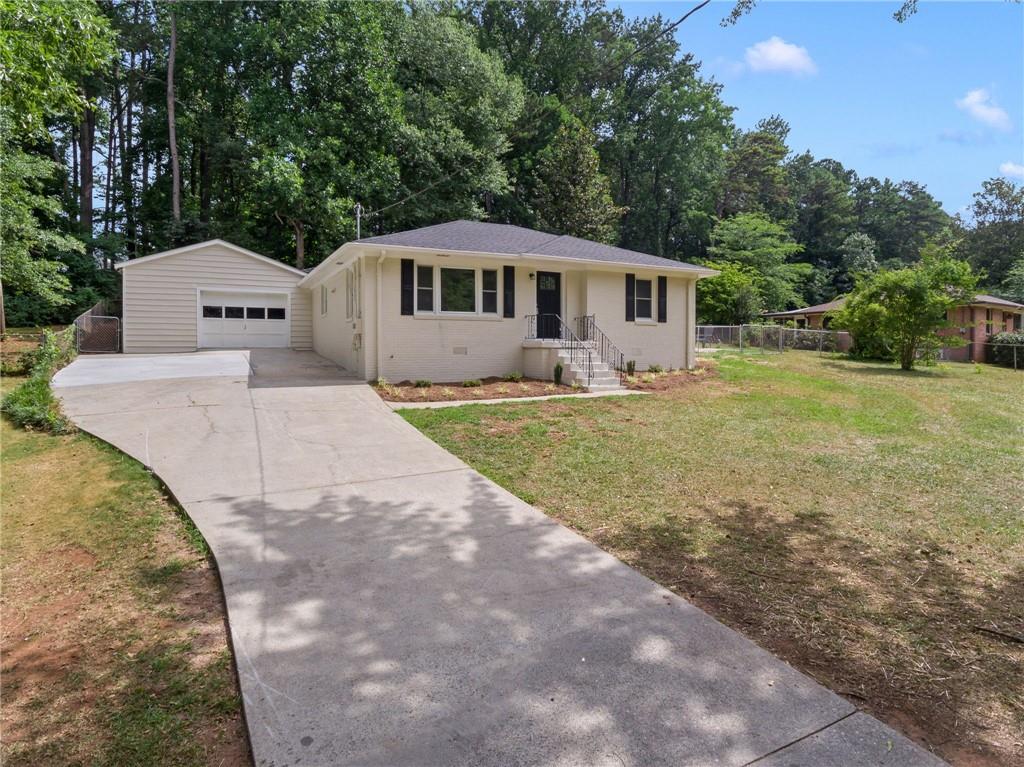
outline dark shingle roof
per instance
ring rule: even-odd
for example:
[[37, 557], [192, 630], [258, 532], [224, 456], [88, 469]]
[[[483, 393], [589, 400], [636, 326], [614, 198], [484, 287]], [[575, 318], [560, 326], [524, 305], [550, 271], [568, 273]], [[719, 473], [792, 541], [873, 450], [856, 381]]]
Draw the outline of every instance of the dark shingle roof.
[[556, 235], [511, 225], [459, 220], [392, 234], [360, 239], [358, 243], [424, 248], [442, 251], [461, 251], [560, 258], [594, 262], [603, 262], [666, 269], [700, 270], [705, 268], [682, 262], [594, 242], [566, 235]]

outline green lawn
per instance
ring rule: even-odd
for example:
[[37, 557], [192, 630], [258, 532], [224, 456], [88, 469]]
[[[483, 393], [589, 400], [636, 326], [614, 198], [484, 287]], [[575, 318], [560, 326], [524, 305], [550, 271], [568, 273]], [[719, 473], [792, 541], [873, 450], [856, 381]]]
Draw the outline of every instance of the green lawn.
[[[220, 588], [201, 537], [164, 495], [154, 478], [137, 462], [83, 433], [60, 436], [17, 428], [5, 418], [0, 425], [2, 441], [3, 617], [0, 645], [3, 655], [3, 706], [0, 723], [3, 734], [0, 758], [4, 765], [247, 765], [249, 757], [226, 633]], [[4, 392], [18, 384], [18, 378], [4, 377]]]
[[706, 374], [668, 373], [679, 386], [656, 394], [634, 397], [401, 411], [410, 422], [488, 476], [826, 684], [956, 762], [1006, 763], [1024, 759], [1024, 645], [982, 629], [1024, 637], [1024, 374], [989, 366], [947, 364], [907, 374], [893, 367], [801, 352], [779, 355], [725, 356]]

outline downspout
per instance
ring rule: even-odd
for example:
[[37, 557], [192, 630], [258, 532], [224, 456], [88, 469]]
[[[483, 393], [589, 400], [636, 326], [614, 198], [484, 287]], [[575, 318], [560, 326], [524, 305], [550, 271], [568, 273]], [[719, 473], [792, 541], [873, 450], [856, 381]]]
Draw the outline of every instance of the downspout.
[[381, 340], [382, 310], [383, 286], [382, 288], [383, 268], [383, 262], [386, 257], [386, 251], [382, 250], [376, 263], [376, 290], [375, 313], [375, 339], [376, 361], [376, 378], [380, 380], [383, 362], [383, 354]]

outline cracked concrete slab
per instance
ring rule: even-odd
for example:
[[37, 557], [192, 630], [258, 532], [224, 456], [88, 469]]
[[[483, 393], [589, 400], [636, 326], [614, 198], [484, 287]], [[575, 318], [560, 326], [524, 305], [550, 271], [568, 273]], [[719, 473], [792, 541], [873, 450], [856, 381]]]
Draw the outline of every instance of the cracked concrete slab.
[[[166, 355], [148, 378], [139, 365], [122, 366], [124, 380], [87, 358], [75, 362], [54, 382], [68, 414], [82, 427], [142, 460], [164, 479], [209, 542], [221, 573], [251, 743], [259, 765], [657, 765], [801, 764], [876, 764], [880, 743], [894, 743], [898, 760], [878, 764], [939, 764], [924, 751], [795, 670], [480, 475], [409, 426], [364, 385], [312, 353], [255, 351], [230, 352], [228, 361], [203, 361], [202, 369], [234, 370], [242, 353], [249, 373], [199, 376], [188, 355]], [[172, 377], [176, 363], [189, 375]]]

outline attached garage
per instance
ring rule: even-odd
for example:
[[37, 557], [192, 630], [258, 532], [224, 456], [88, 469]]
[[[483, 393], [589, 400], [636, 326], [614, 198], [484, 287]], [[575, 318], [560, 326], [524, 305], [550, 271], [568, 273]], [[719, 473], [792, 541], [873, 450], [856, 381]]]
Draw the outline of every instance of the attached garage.
[[126, 353], [184, 352], [207, 348], [312, 348], [312, 318], [309, 292], [297, 286], [305, 272], [221, 240], [214, 240], [133, 260], [116, 265], [122, 272], [123, 348]]

